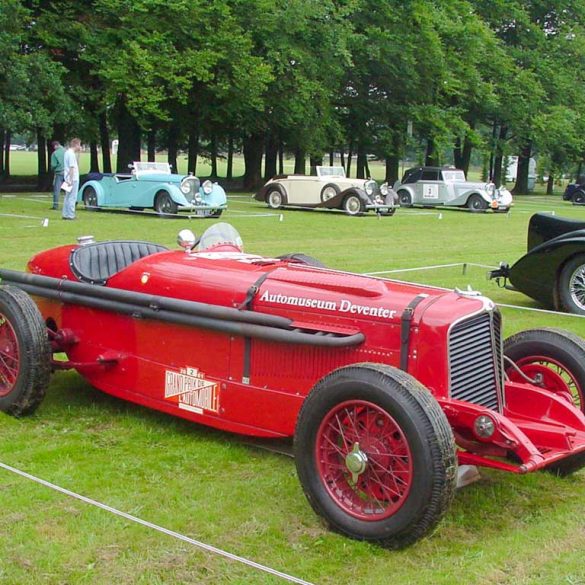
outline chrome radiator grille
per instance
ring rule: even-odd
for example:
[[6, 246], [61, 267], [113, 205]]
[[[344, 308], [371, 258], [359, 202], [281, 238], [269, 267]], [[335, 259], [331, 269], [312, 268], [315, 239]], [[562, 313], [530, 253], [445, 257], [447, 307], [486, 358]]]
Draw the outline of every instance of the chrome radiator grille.
[[501, 333], [501, 318], [498, 312], [493, 312], [485, 312], [460, 322], [453, 326], [449, 335], [450, 385], [452, 398], [480, 405], [498, 411], [503, 380], [502, 346]]

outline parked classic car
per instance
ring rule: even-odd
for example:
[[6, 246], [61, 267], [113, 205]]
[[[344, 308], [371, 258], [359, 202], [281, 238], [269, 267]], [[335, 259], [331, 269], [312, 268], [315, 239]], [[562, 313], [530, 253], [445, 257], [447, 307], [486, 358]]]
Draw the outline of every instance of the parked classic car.
[[[512, 266], [502, 261], [500, 268], [489, 273], [490, 278], [497, 279], [501, 286], [522, 292], [548, 307], [572, 313], [585, 315], [585, 222], [543, 214], [535, 214], [530, 218], [527, 243], [527, 253]], [[512, 286], [507, 285], [508, 279]]]
[[417, 167], [406, 170], [402, 179], [394, 184], [394, 189], [398, 195], [400, 205], [407, 207], [414, 205], [420, 205], [433, 207], [442, 206], [452, 206], [465, 207], [473, 212], [480, 212], [492, 209], [497, 212], [508, 212], [512, 204], [512, 195], [508, 190], [502, 187], [498, 188], [492, 183], [476, 183], [467, 181], [464, 171], [450, 167], [446, 168], [434, 167]]
[[202, 184], [198, 178], [192, 175], [172, 174], [169, 163], [153, 162], [134, 162], [129, 173], [117, 173], [113, 174], [91, 173], [79, 189], [78, 202], [83, 202], [87, 208], [109, 207], [142, 209], [151, 207], [159, 214], [175, 214], [180, 210], [194, 211], [203, 216], [218, 217], [227, 206], [227, 200], [225, 192], [221, 186], [208, 180]]
[[579, 181], [575, 183], [572, 183], [567, 186], [563, 195], [563, 200], [568, 201], [572, 201], [573, 204], [578, 205], [585, 205], [585, 177], [581, 177]]
[[[110, 241], [57, 247], [33, 256], [24, 272], [0, 269], [0, 409], [17, 416], [33, 412], [45, 394], [51, 369], [74, 368], [95, 387], [114, 396], [199, 423], [245, 435], [294, 438], [296, 466], [302, 487], [313, 509], [340, 533], [393, 548], [406, 546], [434, 530], [454, 497], [457, 463], [485, 466], [520, 474], [543, 469], [566, 475], [585, 466], [585, 342], [574, 335], [557, 330], [532, 330], [519, 333], [502, 343], [502, 317], [494, 304], [478, 293], [440, 290], [318, 267], [310, 257], [294, 254], [272, 259], [242, 252], [242, 240], [230, 225], [222, 223], [210, 227], [199, 241], [186, 229], [178, 234], [182, 250], [170, 251], [156, 244], [133, 241]], [[66, 353], [67, 361], [50, 358], [53, 353]]]
[[336, 167], [316, 166], [317, 176], [297, 175], [278, 175], [269, 180], [255, 195], [256, 200], [266, 202], [269, 207], [276, 209], [286, 206], [292, 206], [314, 208], [343, 209], [346, 214], [354, 216], [372, 210], [384, 215], [394, 215], [399, 200], [393, 190], [385, 183], [378, 185], [376, 181], [369, 179], [355, 179], [347, 178], [343, 166]]

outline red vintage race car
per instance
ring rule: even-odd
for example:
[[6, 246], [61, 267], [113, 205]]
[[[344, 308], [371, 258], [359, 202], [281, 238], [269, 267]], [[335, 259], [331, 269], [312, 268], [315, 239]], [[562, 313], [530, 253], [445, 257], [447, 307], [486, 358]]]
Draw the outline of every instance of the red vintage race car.
[[[332, 528], [354, 538], [370, 540], [392, 548], [405, 546], [431, 532], [452, 501], [458, 463], [486, 466], [521, 474], [544, 468], [564, 475], [585, 466], [585, 344], [579, 337], [555, 329], [529, 330], [502, 341], [500, 313], [491, 301], [472, 291], [448, 292], [324, 268], [302, 254], [272, 259], [243, 252], [238, 233], [229, 225], [219, 223], [208, 230], [198, 242], [190, 232], [181, 232], [179, 242], [185, 250], [170, 251], [155, 244], [133, 241], [82, 242], [41, 252], [29, 261], [27, 272], [0, 270], [0, 409], [17, 416], [31, 413], [43, 399], [52, 368], [73, 368], [103, 392], [199, 423], [256, 437], [294, 437], [296, 465], [301, 484], [312, 507]], [[66, 352], [68, 362], [51, 360], [54, 352]]]

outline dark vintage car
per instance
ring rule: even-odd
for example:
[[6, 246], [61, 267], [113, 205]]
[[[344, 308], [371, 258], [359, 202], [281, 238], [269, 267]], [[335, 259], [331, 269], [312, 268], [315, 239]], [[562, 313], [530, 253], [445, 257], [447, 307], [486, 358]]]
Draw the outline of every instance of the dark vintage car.
[[542, 214], [536, 214], [531, 217], [528, 230], [527, 253], [511, 266], [503, 262], [498, 269], [490, 272], [489, 276], [508, 288], [519, 291], [533, 298], [548, 307], [576, 314], [585, 314], [585, 221], [574, 220]]
[[502, 317], [492, 301], [472, 291], [446, 291], [324, 268], [309, 257], [292, 254], [275, 259], [243, 252], [240, 236], [226, 223], [211, 226], [199, 241], [186, 229], [178, 235], [183, 250], [168, 250], [156, 244], [134, 241], [106, 241], [64, 245], [33, 256], [24, 272], [0, 269], [0, 409], [17, 417], [34, 411], [46, 393], [51, 369], [73, 368], [102, 392], [204, 425], [256, 437], [294, 437], [297, 473], [310, 505], [335, 531], [392, 548], [407, 546], [433, 531], [454, 498], [458, 464], [481, 465], [520, 475], [542, 469], [566, 475], [585, 466], [585, 342], [573, 334], [551, 329], [524, 331], [502, 341]]
[[566, 188], [563, 196], [563, 200], [567, 201], [571, 201], [574, 205], [585, 205], [585, 177], [581, 177], [578, 182], [569, 184]]

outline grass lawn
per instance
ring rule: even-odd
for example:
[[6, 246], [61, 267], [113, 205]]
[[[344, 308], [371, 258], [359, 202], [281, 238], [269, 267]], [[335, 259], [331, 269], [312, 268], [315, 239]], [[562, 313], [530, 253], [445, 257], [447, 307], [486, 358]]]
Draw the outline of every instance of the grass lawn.
[[[585, 471], [563, 480], [541, 472], [522, 477], [492, 470], [482, 471], [483, 480], [459, 491], [451, 509], [435, 534], [405, 551], [392, 552], [328, 532], [303, 497], [292, 459], [246, 446], [241, 439], [122, 402], [92, 389], [76, 372], [55, 373], [46, 399], [33, 417], [17, 420], [0, 414], [0, 461], [157, 524], [315, 583], [330, 584], [544, 584], [572, 585], [585, 583]], [[74, 584], [281, 583], [280, 579], [210, 554], [67, 497], [0, 469], [0, 584]], [[399, 210], [394, 217], [378, 219], [375, 215], [352, 218], [333, 212], [284, 211], [282, 223], [277, 217], [248, 217], [244, 212], [265, 213], [266, 207], [243, 196], [233, 196], [224, 217], [241, 232], [247, 251], [271, 255], [304, 251], [334, 268], [366, 272], [464, 262], [496, 266], [500, 260], [514, 261], [525, 251], [528, 220], [533, 212], [547, 210], [568, 217], [585, 219], [585, 211], [554, 198], [520, 197], [510, 215], [474, 214], [458, 211]], [[75, 240], [78, 235], [92, 234], [99, 240], [115, 238], [152, 240], [174, 248], [177, 231], [186, 227], [201, 233], [211, 220], [175, 220], [79, 211], [76, 222], [61, 222], [59, 212], [49, 211], [49, 199], [30, 194], [0, 198], [0, 267], [22, 270], [33, 253]], [[536, 302], [486, 281], [484, 268], [469, 266], [464, 275], [459, 267], [394, 274], [395, 278], [449, 287], [472, 285], [498, 302], [537, 308]], [[585, 319], [503, 308], [505, 335], [527, 328], [549, 326], [563, 327], [585, 337]], [[49, 218], [48, 227], [41, 227], [42, 218]]]

